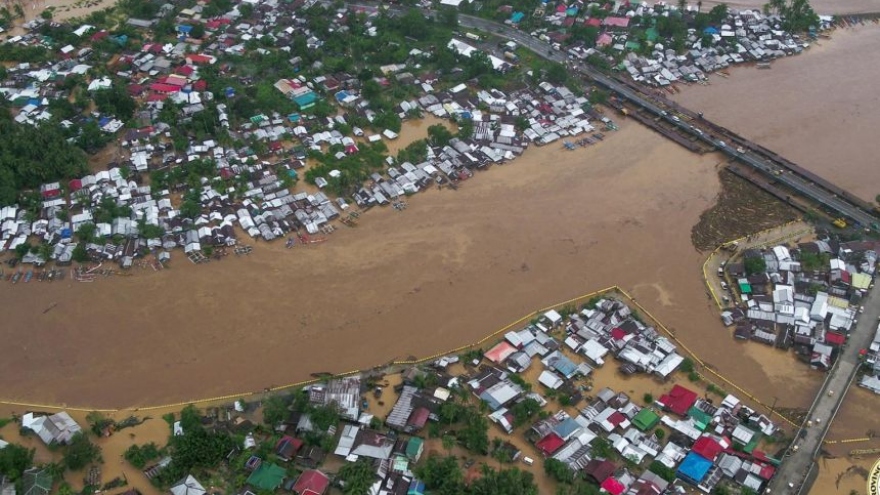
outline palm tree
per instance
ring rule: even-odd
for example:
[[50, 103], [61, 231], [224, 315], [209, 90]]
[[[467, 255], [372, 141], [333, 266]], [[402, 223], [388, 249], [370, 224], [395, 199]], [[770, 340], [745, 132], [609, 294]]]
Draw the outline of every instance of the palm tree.
[[701, 12], [702, 4], [702, 0], [698, 0], [697, 3], [698, 8], [698, 12]]
[[687, 0], [678, 0], [678, 7], [679, 11], [683, 13], [686, 9], [687, 5]]

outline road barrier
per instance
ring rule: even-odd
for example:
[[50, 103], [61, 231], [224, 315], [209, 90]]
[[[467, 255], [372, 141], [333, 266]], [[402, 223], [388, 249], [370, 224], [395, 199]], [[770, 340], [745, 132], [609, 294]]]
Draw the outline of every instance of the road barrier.
[[[617, 285], [585, 294], [539, 309], [512, 322], [470, 344], [460, 346], [450, 350], [414, 360], [397, 360], [384, 365], [364, 370], [354, 370], [321, 378], [315, 378], [267, 388], [259, 391], [251, 391], [157, 405], [115, 409], [100, 409], [29, 403], [9, 400], [0, 400], [0, 404], [18, 406], [36, 410], [62, 410], [86, 412], [95, 411], [105, 413], [114, 413], [124, 411], [149, 411], [175, 409], [191, 405], [206, 405], [240, 399], [252, 398], [302, 387], [332, 378], [338, 378], [366, 372], [380, 368], [415, 365], [436, 360], [444, 356], [457, 354], [480, 348], [483, 344], [516, 327], [539, 316], [546, 311], [571, 305], [577, 305], [596, 297], [600, 297], [616, 292], [625, 298], [628, 304], [648, 317], [656, 327], [660, 329], [688, 354], [702, 370], [697, 372], [702, 379], [716, 386], [705, 374], [708, 373], [725, 383], [753, 402], [772, 411], [773, 409], [732, 381], [710, 367], [679, 339], [649, 311], [636, 301], [634, 297]], [[798, 427], [796, 423], [776, 412], [778, 416], [793, 426]]]

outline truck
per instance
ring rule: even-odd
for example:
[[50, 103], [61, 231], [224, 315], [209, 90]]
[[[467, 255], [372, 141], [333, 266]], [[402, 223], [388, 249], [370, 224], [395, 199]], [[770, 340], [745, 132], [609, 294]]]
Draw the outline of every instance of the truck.
[[512, 52], [510, 51], [505, 51], [503, 54], [504, 58], [511, 62], [516, 63], [519, 61], [518, 56]]
[[466, 38], [476, 41], [478, 41], [482, 38], [478, 35], [470, 32], [466, 32], [465, 35]]

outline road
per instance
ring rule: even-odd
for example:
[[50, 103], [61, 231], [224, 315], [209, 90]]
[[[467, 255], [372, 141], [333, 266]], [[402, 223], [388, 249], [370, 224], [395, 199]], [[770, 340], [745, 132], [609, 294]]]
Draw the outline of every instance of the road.
[[770, 484], [771, 492], [789, 495], [801, 494], [801, 483], [817, 457], [828, 430], [853, 380], [859, 366], [859, 351], [868, 347], [875, 333], [880, 317], [880, 306], [877, 302], [877, 289], [873, 288], [863, 301], [864, 313], [860, 315], [859, 319], [840, 355], [835, 366], [830, 372], [811, 409], [810, 416], [813, 426], [805, 426], [801, 440], [796, 440], [797, 450], [792, 450], [789, 456], [782, 464]]
[[[663, 107], [653, 102], [645, 92], [606, 75], [582, 62], [569, 60], [564, 52], [554, 49], [551, 45], [523, 32], [489, 20], [466, 15], [459, 15], [459, 22], [462, 27], [481, 30], [513, 41], [546, 59], [566, 64], [594, 82], [614, 92], [622, 98], [679, 128], [682, 132], [706, 143], [722, 152], [747, 164], [789, 188], [864, 227], [879, 230], [876, 225], [877, 219], [869, 212], [840, 197], [834, 192], [796, 173], [782, 164], [777, 163], [750, 149], [749, 142], [738, 136], [714, 136], [693, 122], [686, 122]], [[734, 140], [745, 145], [741, 147], [734, 144]]]

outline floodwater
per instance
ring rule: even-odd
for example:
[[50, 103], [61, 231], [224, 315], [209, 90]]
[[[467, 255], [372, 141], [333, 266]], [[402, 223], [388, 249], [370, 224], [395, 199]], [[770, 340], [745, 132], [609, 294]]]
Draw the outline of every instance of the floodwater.
[[[818, 379], [784, 354], [756, 344], [737, 345], [721, 326], [700, 278], [701, 255], [690, 244], [690, 229], [719, 192], [715, 156], [697, 157], [637, 124], [622, 121], [622, 129], [594, 147], [566, 152], [561, 144], [530, 150], [520, 160], [477, 174], [456, 190], [434, 190], [408, 198], [409, 208], [401, 212], [388, 208], [366, 212], [355, 229], [343, 227], [322, 244], [284, 249], [282, 242], [256, 244], [251, 256], [194, 266], [177, 250], [170, 269], [160, 272], [136, 270], [134, 276], [85, 284], [71, 281], [0, 286], [7, 313], [0, 335], [9, 353], [0, 364], [0, 387], [5, 399], [96, 407], [137, 407], [253, 391], [307, 379], [314, 372], [344, 372], [415, 356], [424, 356], [472, 342], [535, 309], [615, 284], [628, 289], [701, 356], [769, 404], [776, 395], [782, 407], [806, 406]], [[732, 346], [742, 346], [743, 353], [725, 352]]]
[[710, 77], [711, 86], [689, 86], [674, 98], [688, 108], [704, 112], [705, 117], [763, 145], [868, 201], [873, 201], [880, 192], [880, 174], [876, 167], [876, 157], [880, 155], [880, 144], [876, 130], [880, 125], [880, 95], [876, 90], [876, 79], [880, 65], [880, 26], [871, 23], [858, 27], [833, 31], [831, 40], [821, 39], [802, 55], [773, 61], [771, 70], [761, 70], [751, 67], [731, 68], [729, 78]]

